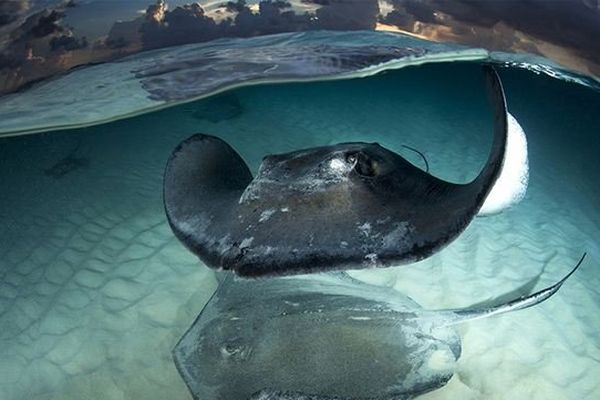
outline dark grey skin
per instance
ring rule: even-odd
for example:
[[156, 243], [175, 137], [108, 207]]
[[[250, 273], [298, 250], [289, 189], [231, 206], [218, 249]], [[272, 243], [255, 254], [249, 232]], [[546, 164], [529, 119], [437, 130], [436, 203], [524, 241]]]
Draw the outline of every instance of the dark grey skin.
[[390, 288], [375, 286], [354, 280], [343, 273], [303, 275], [254, 280], [243, 279], [227, 272], [216, 292], [172, 352], [179, 371], [196, 400], [393, 400], [408, 399], [443, 386], [450, 380], [461, 352], [461, 340], [454, 328], [455, 324], [534, 306], [551, 297], [583, 261], [583, 256], [576, 267], [559, 282], [538, 292], [493, 307], [435, 311], [425, 310], [409, 298]]
[[405, 264], [421, 260], [440, 250], [459, 235], [476, 215], [501, 171], [507, 139], [507, 115], [504, 94], [498, 75], [491, 67], [483, 67], [495, 113], [494, 139], [488, 160], [478, 177], [468, 184], [455, 184], [441, 180], [421, 170], [399, 155], [375, 143], [348, 143], [314, 148], [265, 157], [255, 178], [240, 156], [225, 142], [215, 137], [199, 134], [184, 141], [173, 152], [167, 166], [164, 179], [164, 202], [168, 220], [177, 238], [211, 268], [231, 270], [242, 276], [282, 275], [341, 269], [376, 267]]

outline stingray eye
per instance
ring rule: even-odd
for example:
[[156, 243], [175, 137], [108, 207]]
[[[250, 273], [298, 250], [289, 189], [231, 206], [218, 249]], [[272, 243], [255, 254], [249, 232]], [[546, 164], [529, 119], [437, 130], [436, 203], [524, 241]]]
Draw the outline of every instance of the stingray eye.
[[247, 347], [242, 344], [240, 340], [235, 339], [228, 342], [223, 345], [220, 350], [223, 357], [225, 358], [237, 360], [242, 360], [246, 358], [248, 354]]
[[350, 153], [346, 155], [346, 161], [349, 165], [350, 164], [354, 166], [354, 165], [357, 161], [357, 154], [355, 153]]
[[222, 350], [224, 354], [228, 355], [232, 355], [239, 352], [241, 350], [239, 346], [231, 343], [227, 343], [229, 344], [224, 345]]
[[377, 173], [377, 163], [365, 154], [360, 152], [348, 154], [346, 157], [347, 162], [352, 163], [355, 171], [360, 175], [366, 177], [374, 177]]

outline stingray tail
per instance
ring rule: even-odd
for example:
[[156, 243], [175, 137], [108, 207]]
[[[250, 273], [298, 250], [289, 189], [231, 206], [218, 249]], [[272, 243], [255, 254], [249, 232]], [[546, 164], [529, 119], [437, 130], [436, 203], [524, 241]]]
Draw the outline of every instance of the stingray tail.
[[486, 308], [473, 309], [469, 308], [456, 310], [451, 310], [445, 311], [446, 315], [444, 326], [453, 325], [504, 313], [528, 308], [538, 304], [546, 300], [555, 294], [570, 276], [579, 268], [586, 256], [585, 252], [573, 269], [564, 277], [556, 283], [550, 286], [530, 295], [520, 297], [503, 304]]

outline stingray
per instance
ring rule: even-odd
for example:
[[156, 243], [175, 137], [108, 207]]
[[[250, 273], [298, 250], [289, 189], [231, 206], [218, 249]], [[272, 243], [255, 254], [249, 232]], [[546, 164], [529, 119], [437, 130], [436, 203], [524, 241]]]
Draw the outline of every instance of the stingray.
[[243, 276], [284, 275], [318, 271], [398, 265], [419, 261], [438, 251], [458, 236], [476, 215], [501, 171], [507, 138], [507, 113], [501, 81], [493, 68], [485, 66], [484, 73], [495, 114], [493, 143], [488, 159], [479, 175], [469, 184], [457, 184], [444, 181], [420, 169], [401, 156], [375, 143], [344, 143], [295, 151], [291, 153], [265, 156], [254, 179], [244, 160], [222, 139], [198, 133], [179, 144], [168, 161], [164, 178], [164, 201], [167, 218], [177, 238], [209, 267], [234, 271]]
[[343, 273], [327, 273], [248, 280], [227, 272], [215, 293], [191, 327], [180, 340], [173, 352], [176, 366], [194, 397], [203, 400], [332, 400], [393, 400], [406, 399], [443, 386], [453, 376], [455, 365], [461, 354], [461, 340], [454, 328], [456, 324], [533, 306], [551, 297], [582, 263], [585, 253], [572, 271], [555, 284], [528, 296], [523, 296], [495, 306], [436, 311], [425, 310], [412, 300], [391, 288], [374, 286], [354, 279]]
[[89, 159], [84, 157], [79, 157], [76, 155], [79, 149], [79, 143], [68, 155], [59, 160], [49, 168], [44, 171], [45, 175], [51, 177], [55, 179], [59, 179], [63, 177], [68, 174], [80, 169], [88, 167], [90, 163]]

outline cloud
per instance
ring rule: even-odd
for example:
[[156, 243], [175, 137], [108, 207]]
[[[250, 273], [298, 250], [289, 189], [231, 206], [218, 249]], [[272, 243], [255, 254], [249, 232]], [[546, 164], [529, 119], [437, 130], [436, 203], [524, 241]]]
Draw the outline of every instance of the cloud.
[[88, 45], [87, 39], [85, 37], [81, 38], [77, 38], [73, 36], [67, 35], [63, 35], [54, 37], [50, 40], [49, 44], [52, 51], [56, 51], [61, 49], [65, 51], [71, 51], [81, 49], [87, 47]]
[[15, 21], [25, 13], [29, 8], [29, 4], [28, 0], [2, 0], [0, 3], [0, 27], [11, 23]]
[[[65, 14], [59, 11], [53, 10], [50, 13], [44, 12], [34, 15], [38, 18], [33, 18], [34, 24], [27, 33], [35, 38], [42, 38], [51, 35], [55, 33], [60, 33], [65, 30], [60, 24]], [[30, 18], [28, 21], [32, 20]]]
[[145, 17], [145, 23], [143, 23], [140, 29], [143, 44], [145, 48], [155, 48], [180, 44], [211, 40], [220, 36], [220, 33], [215, 22], [212, 18], [206, 16], [202, 7], [198, 4], [192, 4], [178, 7], [171, 11], [159, 5], [155, 5], [148, 7]]
[[303, 0], [303, 3], [315, 5], [315, 12], [296, 13], [289, 2], [281, 0], [264, 0], [255, 5], [250, 6], [243, 0], [224, 2], [222, 9], [234, 16], [220, 21], [217, 21], [206, 14], [203, 8], [198, 4], [191, 4], [177, 7], [173, 10], [167, 10], [164, 3], [160, 2], [147, 8], [144, 22], [140, 28], [144, 48], [154, 48], [180, 44], [206, 41], [222, 37], [248, 37], [269, 34], [323, 29], [340, 30], [374, 29], [377, 22], [379, 9], [377, 0]]
[[431, 23], [436, 22], [434, 11], [424, 3], [420, 1], [416, 0], [405, 0], [404, 3], [404, 7], [407, 13], [413, 16], [417, 20], [426, 23]]
[[381, 20], [385, 23], [396, 25], [405, 29], [414, 29], [416, 23], [433, 24], [449, 27], [457, 37], [466, 34], [466, 30], [485, 36], [484, 30], [500, 29], [504, 26], [512, 29], [512, 33], [505, 29], [503, 38], [486, 38], [492, 43], [500, 41], [505, 44], [511, 41], [519, 42], [520, 40], [514, 33], [518, 31], [553, 45], [565, 47], [590, 60], [600, 62], [600, 46], [598, 41], [600, 37], [600, 0], [566, 1], [529, 0], [511, 1], [460, 1], [438, 0], [390, 0], [395, 9]]
[[466, 7], [456, 8], [453, 2], [435, 0], [432, 5], [441, 11], [453, 16], [458, 20], [477, 24], [478, 20], [487, 19], [487, 23], [503, 22], [516, 29], [553, 43], [570, 47], [582, 46], [592, 49], [600, 49], [598, 42], [600, 35], [600, 10], [593, 11], [582, 1], [523, 0], [516, 2], [468, 2]]
[[377, 0], [330, 0], [316, 11], [316, 23], [318, 29], [337, 30], [371, 30], [375, 28], [379, 12], [379, 5]]
[[59, 8], [51, 10], [44, 10], [33, 13], [27, 17], [11, 31], [7, 41], [0, 54], [0, 81], [2, 85], [0, 93], [14, 90], [27, 83], [59, 72], [73, 65], [65, 65], [64, 55], [84, 48], [88, 46], [86, 38], [79, 38], [75, 36], [70, 28], [62, 25], [62, 20], [64, 16], [64, 6], [68, 6], [68, 3], [64, 3]]

